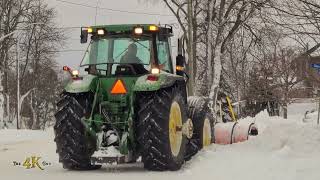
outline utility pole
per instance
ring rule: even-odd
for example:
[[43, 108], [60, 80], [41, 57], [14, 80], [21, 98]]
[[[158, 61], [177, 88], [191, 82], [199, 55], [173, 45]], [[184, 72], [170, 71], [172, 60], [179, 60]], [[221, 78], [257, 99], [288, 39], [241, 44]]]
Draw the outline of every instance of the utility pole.
[[19, 63], [20, 53], [19, 42], [20, 44], [19, 38], [17, 38], [16, 51], [17, 49], [16, 60], [16, 68], [17, 84], [17, 120], [16, 118], [17, 122], [16, 123], [17, 129], [19, 129], [20, 115], [20, 72], [19, 67], [20, 69]]
[[317, 121], [317, 125], [319, 125], [319, 122], [320, 118], [319, 120], [320, 116], [320, 91], [318, 90], [317, 89], [318, 101], [319, 101], [318, 104], [319, 104], [318, 107], [318, 112]]
[[188, 87], [188, 95], [190, 96], [194, 95], [194, 91], [195, 81], [193, 71], [194, 73], [194, 69], [193, 65], [194, 65], [193, 61], [195, 61], [193, 51], [193, 45], [194, 41], [193, 36], [193, 5], [192, 1], [194, 0], [188, 0], [188, 6], [187, 10], [188, 14], [188, 61], [189, 79], [190, 77], [189, 82], [190, 80]]
[[94, 25], [97, 25], [97, 21], [98, 13], [99, 8], [100, 0], [97, 0], [96, 13], [94, 17]]

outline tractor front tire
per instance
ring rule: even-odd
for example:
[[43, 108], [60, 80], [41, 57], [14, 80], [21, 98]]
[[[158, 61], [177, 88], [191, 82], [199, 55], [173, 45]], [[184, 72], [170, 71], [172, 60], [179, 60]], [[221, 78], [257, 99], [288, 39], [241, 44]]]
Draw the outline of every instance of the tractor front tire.
[[55, 140], [57, 147], [57, 152], [59, 155], [59, 161], [63, 164], [63, 168], [71, 170], [92, 170], [100, 168], [102, 166], [91, 165], [90, 158], [95, 150], [95, 140], [91, 138], [86, 135], [86, 129], [85, 125], [81, 122], [81, 118], [85, 116], [90, 110], [91, 105], [91, 101], [88, 94], [81, 94], [75, 95], [64, 93], [61, 98], [61, 100], [57, 103], [58, 111], [55, 115], [56, 121], [54, 128], [55, 136]]
[[174, 171], [179, 170], [184, 162], [184, 158], [187, 140], [182, 131], [182, 126], [187, 120], [187, 114], [186, 101], [181, 94], [182, 91], [176, 86], [170, 88], [162, 89], [156, 92], [146, 92], [138, 94], [138, 133], [138, 144], [140, 145], [140, 149], [145, 169], [156, 171], [164, 171], [169, 170]]

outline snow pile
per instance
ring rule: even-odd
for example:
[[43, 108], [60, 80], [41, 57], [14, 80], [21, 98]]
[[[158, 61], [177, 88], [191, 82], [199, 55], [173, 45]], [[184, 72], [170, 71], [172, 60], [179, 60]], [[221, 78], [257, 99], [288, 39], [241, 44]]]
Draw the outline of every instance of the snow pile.
[[295, 103], [289, 106], [289, 107], [291, 110], [289, 115], [289, 119], [292, 119], [297, 121], [301, 121], [304, 123], [317, 124], [318, 113], [319, 103], [314, 100], [312, 101], [308, 100], [310, 101], [309, 103], [302, 101], [302, 103]]
[[[192, 176], [214, 177], [214, 179], [254, 179], [265, 180], [276, 179], [283, 180], [306, 179], [312, 179], [316, 180], [320, 179], [319, 167], [320, 159], [320, 127], [312, 123], [302, 123], [303, 114], [296, 113], [314, 107], [310, 104], [300, 105], [302, 104], [289, 107], [290, 118], [286, 120], [279, 117], [269, 117], [266, 112], [260, 113], [257, 117], [244, 119], [244, 120], [255, 120], [259, 130], [259, 135], [256, 137], [251, 137], [249, 141], [242, 143], [227, 145], [213, 145], [200, 153], [186, 166], [185, 171], [189, 172]], [[201, 172], [211, 172], [211, 174], [201, 175]]]
[[34, 130], [23, 130], [7, 129], [3, 129], [1, 130], [0, 131], [0, 145], [5, 144], [12, 144], [20, 142], [30, 141], [39, 140], [45, 140], [53, 136], [53, 130], [51, 129], [46, 130], [48, 131]]
[[304, 123], [313, 123], [317, 122], [318, 112], [319, 111], [315, 111], [314, 110], [306, 112], [304, 117], [303, 120]]

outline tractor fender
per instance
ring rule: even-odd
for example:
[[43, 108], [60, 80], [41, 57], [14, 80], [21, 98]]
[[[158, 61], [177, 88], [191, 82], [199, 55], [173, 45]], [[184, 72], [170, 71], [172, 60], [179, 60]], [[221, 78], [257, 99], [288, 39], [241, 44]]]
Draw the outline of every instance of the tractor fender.
[[181, 76], [176, 75], [161, 71], [162, 72], [158, 75], [154, 75], [154, 76], [158, 76], [158, 80], [156, 81], [151, 81], [147, 79], [150, 74], [145, 75], [138, 78], [134, 87], [134, 91], [138, 92], [145, 91], [156, 91], [163, 88], [169, 87], [173, 85], [178, 81], [185, 81], [183, 77]]
[[83, 76], [78, 79], [72, 79], [69, 81], [65, 87], [65, 91], [71, 93], [78, 93], [89, 92], [89, 91], [94, 89], [95, 87], [94, 83], [96, 78], [96, 76], [92, 75], [86, 75], [84, 76]]

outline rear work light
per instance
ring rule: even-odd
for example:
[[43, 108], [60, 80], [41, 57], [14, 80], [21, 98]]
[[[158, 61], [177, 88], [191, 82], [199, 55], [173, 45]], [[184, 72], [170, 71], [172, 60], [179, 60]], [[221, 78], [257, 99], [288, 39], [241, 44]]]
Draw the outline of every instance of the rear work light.
[[105, 35], [105, 30], [103, 29], [98, 29], [97, 32], [98, 35]]
[[63, 66], [63, 71], [64, 71], [68, 72], [73, 80], [81, 80], [84, 78], [80, 77], [79, 78], [79, 74], [80, 74], [78, 70], [73, 70], [69, 67], [67, 66]]
[[160, 69], [158, 68], [152, 68], [151, 71], [152, 74], [159, 74], [160, 73]]
[[73, 74], [71, 75], [75, 77], [79, 76], [79, 71], [77, 70], [73, 70], [71, 74]]
[[141, 27], [137, 27], [135, 28], [134, 29], [134, 34], [139, 35], [143, 34], [143, 28]]

